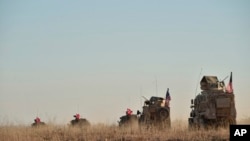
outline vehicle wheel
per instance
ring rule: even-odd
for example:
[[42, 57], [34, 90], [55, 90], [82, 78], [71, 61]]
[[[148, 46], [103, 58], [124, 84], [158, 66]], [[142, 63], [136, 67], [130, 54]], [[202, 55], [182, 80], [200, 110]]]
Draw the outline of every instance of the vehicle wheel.
[[189, 118], [188, 121], [188, 128], [190, 129], [194, 129], [195, 128], [193, 118]]
[[159, 110], [158, 113], [158, 117], [160, 121], [164, 121], [168, 119], [169, 115], [169, 113], [167, 109], [163, 109], [163, 108]]

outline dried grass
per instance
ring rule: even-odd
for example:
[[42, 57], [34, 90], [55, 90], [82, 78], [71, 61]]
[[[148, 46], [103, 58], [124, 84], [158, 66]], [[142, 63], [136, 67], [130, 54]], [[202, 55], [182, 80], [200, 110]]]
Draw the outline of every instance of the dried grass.
[[26, 126], [0, 126], [0, 140], [9, 141], [210, 141], [208, 140], [215, 141], [225, 141], [229, 140], [229, 133], [228, 129], [207, 130], [203, 130], [189, 131], [186, 123], [180, 120], [176, 120], [172, 122], [172, 129], [163, 129], [165, 130], [155, 128], [151, 128], [147, 129], [143, 128], [120, 128], [116, 125], [97, 124], [87, 128], [81, 128], [65, 126], [60, 126], [48, 125], [44, 127], [33, 128]]

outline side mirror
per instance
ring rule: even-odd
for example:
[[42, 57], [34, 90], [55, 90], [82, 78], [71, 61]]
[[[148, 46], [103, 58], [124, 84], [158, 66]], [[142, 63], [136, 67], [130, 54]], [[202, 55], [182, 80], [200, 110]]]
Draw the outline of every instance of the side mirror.
[[191, 104], [194, 104], [194, 100], [192, 98], [191, 100]]

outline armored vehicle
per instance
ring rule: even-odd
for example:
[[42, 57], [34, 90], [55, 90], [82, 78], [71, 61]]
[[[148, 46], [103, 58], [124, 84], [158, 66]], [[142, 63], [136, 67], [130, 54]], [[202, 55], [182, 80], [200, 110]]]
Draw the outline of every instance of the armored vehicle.
[[90, 126], [90, 123], [87, 119], [83, 118], [78, 119], [80, 120], [73, 119], [75, 120], [71, 120], [71, 125], [74, 126], [82, 126], [86, 127]]
[[[190, 128], [198, 128], [202, 127], [206, 128], [211, 127], [220, 127], [218, 126], [226, 127], [230, 124], [236, 124], [236, 111], [235, 104], [234, 95], [233, 91], [230, 92], [226, 91], [224, 81], [218, 81], [217, 76], [203, 76], [203, 77], [200, 82], [200, 87], [202, 91], [196, 96], [194, 100], [192, 98], [191, 103], [191, 109], [189, 120], [188, 118]], [[232, 80], [232, 76], [231, 74], [230, 80]]]
[[138, 127], [139, 123], [138, 122], [138, 112], [137, 110], [137, 114], [133, 114], [133, 111], [129, 108], [127, 108], [126, 115], [120, 117], [120, 121], [118, 121], [119, 125], [119, 127]]
[[152, 96], [150, 99], [151, 100], [145, 100], [142, 113], [141, 114], [139, 120], [140, 125], [147, 125], [156, 126], [164, 128], [167, 128], [171, 126], [170, 113], [170, 109], [167, 105], [166, 107], [166, 99], [165, 99], [161, 97]]
[[42, 122], [36, 123], [35, 122], [30, 125], [33, 127], [38, 127], [46, 125], [45, 122]]
[[120, 117], [120, 121], [118, 121], [119, 125], [119, 127], [138, 127], [139, 123], [138, 124], [138, 119], [137, 115], [133, 114], [129, 115], [125, 115]]
[[37, 117], [34, 119], [34, 123], [31, 124], [32, 127], [38, 127], [46, 125], [45, 122], [42, 122], [39, 117]]
[[90, 126], [90, 122], [86, 119], [84, 118], [80, 118], [80, 114], [77, 114], [72, 116], [76, 118], [75, 119], [70, 121], [71, 125], [73, 126], [86, 127]]

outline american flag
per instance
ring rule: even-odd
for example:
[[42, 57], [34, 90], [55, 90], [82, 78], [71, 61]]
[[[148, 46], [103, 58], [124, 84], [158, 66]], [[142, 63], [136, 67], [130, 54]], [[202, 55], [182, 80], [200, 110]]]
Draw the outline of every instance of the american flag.
[[170, 101], [171, 99], [170, 92], [169, 94], [169, 89], [168, 87], [166, 94], [166, 100]]
[[226, 92], [230, 94], [231, 93], [233, 93], [233, 89], [232, 80], [232, 73], [231, 71], [230, 78], [229, 82], [226, 88]]
[[168, 87], [166, 94], [166, 96], [165, 107], [169, 107], [171, 98], [169, 91], [169, 89]]

